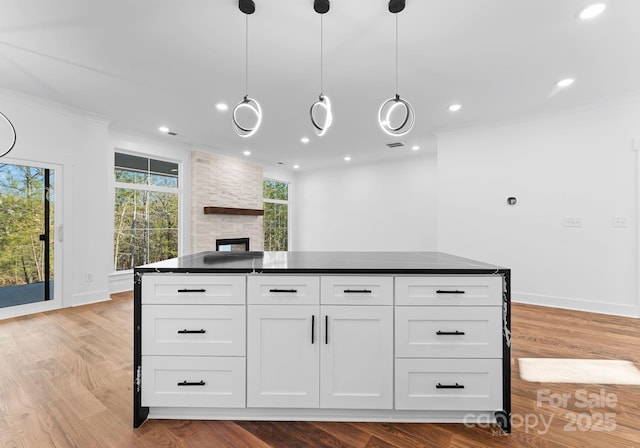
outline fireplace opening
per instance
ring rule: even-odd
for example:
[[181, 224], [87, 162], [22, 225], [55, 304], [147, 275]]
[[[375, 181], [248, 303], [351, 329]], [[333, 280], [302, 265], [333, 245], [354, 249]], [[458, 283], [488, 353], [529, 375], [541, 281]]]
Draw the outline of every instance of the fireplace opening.
[[249, 238], [234, 238], [232, 239], [216, 239], [216, 251], [249, 251]]

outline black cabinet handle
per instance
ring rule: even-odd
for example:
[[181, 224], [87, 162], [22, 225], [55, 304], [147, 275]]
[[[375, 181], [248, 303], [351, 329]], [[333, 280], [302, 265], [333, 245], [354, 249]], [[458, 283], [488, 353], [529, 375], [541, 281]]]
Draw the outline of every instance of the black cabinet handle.
[[452, 332], [438, 331], [435, 333], [438, 335], [465, 335], [465, 332], [456, 331]]
[[178, 330], [177, 333], [180, 334], [202, 334], [206, 333], [206, 330], [202, 329], [198, 330], [189, 330], [186, 329], [182, 330]]
[[455, 385], [443, 385], [439, 383], [435, 386], [438, 389], [464, 389], [465, 387], [464, 385], [458, 384], [456, 381]]
[[325, 315], [325, 344], [328, 344], [328, 315]]
[[185, 380], [185, 381], [177, 383], [178, 386], [204, 386], [206, 383], [202, 380], [198, 382], [189, 382]]
[[346, 289], [345, 291], [344, 289], [344, 293], [348, 294], [351, 293], [359, 293], [368, 294], [372, 293], [372, 290], [365, 289], [359, 290]]
[[297, 289], [270, 289], [269, 292], [272, 293], [296, 293], [298, 292]]
[[206, 292], [206, 290], [204, 289], [178, 289], [177, 293], [181, 293], [198, 292]]
[[463, 290], [436, 290], [436, 293], [439, 294], [463, 294], [466, 292]]
[[311, 344], [314, 344], [315, 328], [315, 315], [312, 315], [312, 319]]

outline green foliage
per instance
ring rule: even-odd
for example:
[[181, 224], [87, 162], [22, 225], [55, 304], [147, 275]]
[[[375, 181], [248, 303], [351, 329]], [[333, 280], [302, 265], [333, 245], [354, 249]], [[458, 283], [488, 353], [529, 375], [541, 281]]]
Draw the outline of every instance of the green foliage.
[[[44, 281], [44, 245], [39, 239], [39, 235], [44, 233], [44, 179], [45, 169], [7, 164], [0, 164], [0, 286], [19, 285]], [[53, 234], [53, 205], [50, 209], [50, 233]], [[53, 277], [53, 250], [50, 250], [50, 272]], [[53, 201], [53, 186], [49, 192], [50, 201]]]
[[284, 200], [288, 200], [288, 184], [283, 182], [279, 182], [274, 180], [264, 180], [263, 185], [263, 196], [265, 199]]
[[288, 251], [288, 203], [269, 202], [269, 200], [288, 201], [288, 185], [287, 183], [270, 180], [264, 180], [264, 196], [265, 200], [264, 205], [264, 251]]
[[114, 265], [116, 270], [122, 270], [131, 269], [136, 266], [172, 258], [178, 256], [178, 194], [161, 192], [116, 188], [115, 193], [114, 222]]

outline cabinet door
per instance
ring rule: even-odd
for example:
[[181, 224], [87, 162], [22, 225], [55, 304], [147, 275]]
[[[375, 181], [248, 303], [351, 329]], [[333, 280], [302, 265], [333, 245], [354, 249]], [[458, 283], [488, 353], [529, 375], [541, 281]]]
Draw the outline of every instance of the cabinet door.
[[322, 306], [321, 311], [321, 324], [323, 329], [321, 333], [321, 359], [320, 406], [324, 408], [379, 409], [391, 409], [393, 401], [393, 309], [389, 306]]
[[295, 305], [249, 305], [248, 310], [247, 383], [247, 407], [258, 407], [318, 408], [319, 403], [319, 344], [320, 340], [318, 332], [319, 306]]

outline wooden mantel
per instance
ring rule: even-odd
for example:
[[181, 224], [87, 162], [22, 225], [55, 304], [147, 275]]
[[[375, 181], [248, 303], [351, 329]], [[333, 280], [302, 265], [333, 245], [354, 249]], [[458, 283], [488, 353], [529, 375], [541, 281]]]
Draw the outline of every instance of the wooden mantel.
[[204, 214], [220, 214], [239, 215], [264, 216], [264, 209], [256, 209], [238, 208], [226, 207], [204, 206]]

